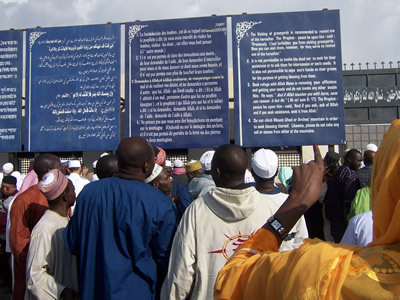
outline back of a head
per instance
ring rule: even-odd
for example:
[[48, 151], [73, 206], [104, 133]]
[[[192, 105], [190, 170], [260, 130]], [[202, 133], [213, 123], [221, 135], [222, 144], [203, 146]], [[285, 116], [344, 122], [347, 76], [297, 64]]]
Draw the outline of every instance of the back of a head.
[[104, 156], [100, 158], [97, 162], [96, 167], [96, 173], [100, 180], [101, 179], [110, 177], [114, 177], [118, 175], [118, 162], [117, 155], [115, 155], [111, 154], [111, 155]]
[[293, 170], [291, 167], [285, 166], [283, 167], [281, 167], [278, 174], [278, 177], [280, 181], [285, 187], [287, 189], [289, 189], [290, 184], [289, 183], [293, 175]]
[[174, 168], [181, 168], [183, 167], [183, 163], [180, 159], [176, 159], [173, 164]]
[[69, 181], [67, 177], [58, 169], [53, 169], [48, 172], [44, 174], [42, 180], [38, 183], [38, 187], [39, 189], [45, 196], [49, 201], [57, 199], [59, 196], [63, 194], [68, 185]]
[[211, 165], [212, 159], [214, 155], [215, 151], [213, 150], [209, 150], [211, 151], [206, 151], [200, 158], [200, 162], [203, 170], [207, 173], [210, 173], [211, 169]]
[[154, 152], [151, 144], [144, 139], [140, 137], [131, 137], [122, 140], [119, 145], [117, 151], [118, 166], [119, 176], [122, 178], [143, 180], [150, 175], [154, 167]]
[[332, 176], [335, 171], [336, 171], [340, 164], [340, 160], [341, 158], [340, 154], [333, 151], [328, 151], [325, 156], [324, 158], [325, 172], [326, 179], [327, 179]]
[[267, 181], [274, 180], [278, 170], [278, 156], [271, 150], [262, 148], [254, 153], [252, 164], [253, 173], [256, 175], [255, 179], [263, 181]]
[[43, 175], [47, 173], [49, 170], [54, 169], [59, 169], [60, 167], [60, 159], [55, 155], [47, 153], [43, 153], [45, 154], [41, 154], [34, 160], [34, 164], [33, 168], [38, 177], [39, 181], [42, 179]]
[[161, 166], [164, 166], [166, 158], [166, 154], [165, 150], [160, 147], [153, 147], [154, 152], [155, 156], [155, 163], [156, 163]]
[[376, 152], [371, 150], [368, 150], [364, 152], [364, 164], [367, 165], [372, 165], [373, 163], [373, 159], [375, 155]]
[[237, 186], [240, 184], [244, 183], [244, 177], [247, 166], [247, 159], [246, 154], [244, 150], [238, 146], [229, 144], [225, 144], [217, 148], [213, 156], [211, 170], [212, 168], [212, 175], [215, 182], [218, 187], [224, 187], [228, 188]]
[[324, 159], [327, 165], [328, 166], [332, 165], [336, 165], [339, 164], [340, 158], [340, 154], [333, 151], [328, 151], [325, 156]]
[[13, 164], [11, 163], [5, 163], [2, 168], [2, 172], [7, 175], [11, 174], [14, 168]]

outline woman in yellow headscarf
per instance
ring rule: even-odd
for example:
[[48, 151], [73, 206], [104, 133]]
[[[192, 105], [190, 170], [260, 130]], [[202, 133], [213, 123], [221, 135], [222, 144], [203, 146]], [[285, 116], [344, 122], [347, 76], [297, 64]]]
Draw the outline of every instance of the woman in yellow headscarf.
[[297, 168], [294, 174], [293, 191], [289, 198], [275, 214], [275, 219], [270, 220], [250, 239], [240, 247], [219, 273], [215, 286], [214, 299], [394, 299], [400, 299], [400, 120], [395, 120], [385, 136], [374, 159], [374, 168], [372, 176], [371, 192], [372, 196], [371, 203], [374, 225], [374, 238], [372, 243], [365, 247], [348, 246], [308, 239], [299, 249], [283, 253], [278, 253], [278, 247], [286, 233], [297, 220], [317, 199], [320, 191], [323, 172], [322, 160], [318, 147], [314, 146], [315, 162]]

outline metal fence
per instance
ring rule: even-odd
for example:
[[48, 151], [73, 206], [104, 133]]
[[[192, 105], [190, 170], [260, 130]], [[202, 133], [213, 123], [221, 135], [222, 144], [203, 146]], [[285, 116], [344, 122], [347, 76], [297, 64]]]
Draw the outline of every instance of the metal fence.
[[378, 146], [383, 138], [384, 134], [390, 126], [390, 124], [356, 124], [352, 125], [345, 125], [346, 137], [346, 142], [347, 140], [346, 148], [350, 149], [354, 148], [362, 151], [368, 143], [372, 143]]

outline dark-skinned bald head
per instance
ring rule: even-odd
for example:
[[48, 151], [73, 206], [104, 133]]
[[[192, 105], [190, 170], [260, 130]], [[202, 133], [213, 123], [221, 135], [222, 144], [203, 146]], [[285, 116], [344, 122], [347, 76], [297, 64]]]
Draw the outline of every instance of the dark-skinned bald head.
[[247, 166], [247, 159], [246, 154], [244, 150], [238, 146], [229, 144], [218, 147], [213, 157], [211, 170], [213, 178], [217, 186], [222, 187], [228, 188], [235, 187], [239, 185], [244, 183], [244, 177]]
[[364, 164], [367, 165], [372, 165], [373, 163], [373, 159], [375, 155], [376, 152], [371, 150], [368, 150], [364, 152]]
[[96, 168], [96, 173], [100, 180], [101, 179], [110, 177], [114, 177], [118, 175], [118, 160], [116, 155], [110, 154], [112, 155], [107, 155], [102, 157], [97, 161]]
[[43, 153], [45, 154], [41, 154], [36, 158], [34, 160], [33, 168], [38, 177], [39, 182], [42, 178], [49, 170], [54, 169], [60, 169], [61, 164], [60, 163], [60, 158], [55, 155], [47, 153]]
[[119, 177], [129, 179], [139, 180], [143, 181], [146, 177], [150, 175], [154, 167], [154, 152], [151, 144], [144, 139], [139, 137], [131, 137], [122, 140], [119, 145], [117, 151], [118, 167], [119, 173]]

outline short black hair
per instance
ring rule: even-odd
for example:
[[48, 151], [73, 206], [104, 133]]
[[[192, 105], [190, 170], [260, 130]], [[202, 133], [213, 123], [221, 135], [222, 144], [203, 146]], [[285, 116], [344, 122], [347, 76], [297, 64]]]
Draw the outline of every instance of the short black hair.
[[345, 161], [348, 161], [349, 158], [352, 158], [356, 156], [357, 154], [362, 155], [362, 154], [359, 150], [355, 149], [351, 149], [346, 153], [345, 157]]
[[4, 176], [2, 182], [3, 183], [11, 184], [16, 186], [17, 181], [16, 177], [9, 175], [8, 176]]

